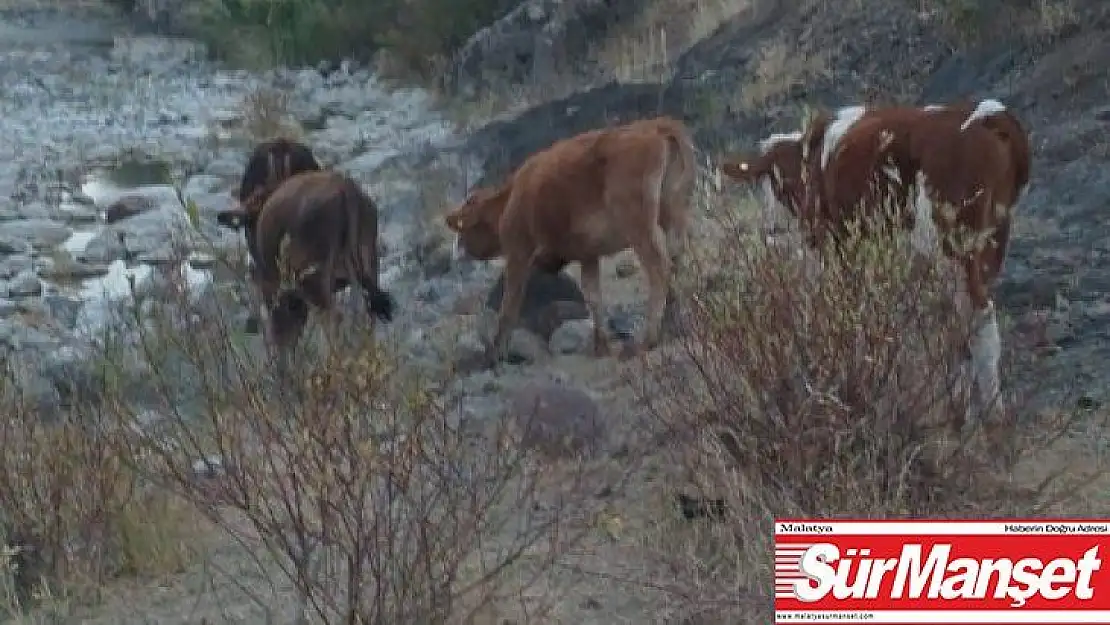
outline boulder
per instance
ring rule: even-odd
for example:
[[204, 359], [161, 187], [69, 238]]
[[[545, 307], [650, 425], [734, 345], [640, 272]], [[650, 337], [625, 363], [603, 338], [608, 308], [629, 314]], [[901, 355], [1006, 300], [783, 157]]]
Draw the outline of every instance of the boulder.
[[525, 449], [538, 452], [549, 458], [570, 458], [578, 456], [592, 456], [606, 448], [609, 434], [600, 409], [595, 400], [583, 390], [553, 382], [532, 382], [519, 387], [510, 394], [508, 416], [517, 429], [520, 439], [520, 445]]
[[[588, 318], [589, 314], [583, 295], [577, 282], [564, 271], [554, 274], [533, 270], [529, 278], [522, 305], [518, 327], [525, 329], [542, 338], [544, 342], [550, 341], [551, 335], [568, 320]], [[488, 294], [485, 303], [486, 308], [496, 312], [500, 309], [504, 287], [504, 277], [503, 272]]]

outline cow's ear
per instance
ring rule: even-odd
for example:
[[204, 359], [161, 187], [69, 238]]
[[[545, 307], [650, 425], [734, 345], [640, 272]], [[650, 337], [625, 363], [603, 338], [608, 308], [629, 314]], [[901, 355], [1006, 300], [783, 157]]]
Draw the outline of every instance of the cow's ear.
[[217, 214], [217, 223], [224, 227], [235, 230], [242, 228], [246, 225], [247, 217], [247, 213], [242, 209], [236, 208], [222, 211]]

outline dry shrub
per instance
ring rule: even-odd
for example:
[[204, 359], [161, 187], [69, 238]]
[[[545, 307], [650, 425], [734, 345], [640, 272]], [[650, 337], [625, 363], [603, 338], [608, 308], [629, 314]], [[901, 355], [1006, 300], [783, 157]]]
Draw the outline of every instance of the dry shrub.
[[751, 110], [792, 94], [793, 90], [818, 77], [825, 76], [828, 71], [825, 58], [819, 54], [804, 54], [793, 45], [784, 40], [777, 40], [766, 45], [762, 48], [752, 74], [751, 82], [741, 88], [737, 103], [744, 110]]
[[[285, 359], [274, 360], [227, 323], [233, 309], [199, 311], [186, 293], [169, 290], [159, 296], [167, 305], [158, 311], [134, 309], [139, 361], [157, 392], [152, 408], [161, 418], [138, 428], [138, 407], [123, 399], [109, 403], [132, 456], [149, 479], [181, 495], [236, 540], [248, 545], [264, 561], [276, 566], [297, 591], [303, 616], [319, 622], [423, 624], [461, 622], [506, 601], [540, 602], [542, 598], [519, 598], [534, 575], [544, 570], [574, 535], [564, 519], [587, 517], [579, 508], [582, 473], [577, 462], [537, 472], [496, 418], [476, 430], [462, 427], [423, 380], [405, 373], [411, 363], [393, 349], [375, 342], [364, 310], [341, 311], [338, 325], [318, 324], [315, 315], [303, 342]], [[168, 351], [185, 365], [174, 373], [161, 366]], [[181, 402], [182, 377], [192, 379], [192, 401]], [[318, 330], [323, 331], [323, 342], [312, 341]]]
[[119, 453], [118, 436], [102, 426], [96, 405], [78, 403], [62, 415], [48, 420], [38, 406], [30, 404], [25, 393], [25, 379], [15, 371], [15, 359], [9, 361], [0, 384], [0, 402], [4, 416], [0, 425], [0, 528], [4, 569], [0, 577], [0, 611], [11, 618], [46, 601], [83, 603], [94, 599], [109, 580], [122, 577], [154, 578], [178, 572], [191, 561], [193, 553], [185, 546], [196, 529], [197, 516], [176, 496], [155, 488], [132, 469], [130, 458]]
[[[723, 522], [708, 524], [665, 519], [645, 543], [671, 577], [662, 586], [683, 614], [711, 613], [727, 622], [767, 622], [772, 586], [771, 521], [776, 518], [928, 518], [1036, 515], [1078, 493], [1078, 486], [1102, 473], [1084, 458], [1027, 482], [1014, 479], [1017, 465], [1039, 461], [1040, 455], [1066, 435], [1076, 415], [1041, 417], [1019, 413], [1015, 401], [1002, 414], [965, 421], [968, 397], [959, 391], [957, 359], [968, 329], [952, 315], [952, 276], [944, 263], [914, 262], [907, 234], [871, 225], [872, 237], [850, 236], [841, 254], [770, 246], [747, 234], [727, 235], [686, 295], [685, 334], [673, 351], [647, 371], [652, 391], [643, 396], [672, 445], [673, 465], [681, 468], [668, 483], [695, 497], [683, 505], [694, 516], [715, 516], [715, 505], [725, 508]], [[724, 218], [719, 231], [733, 233], [745, 230]]]
[[608, 74], [621, 81], [662, 81], [668, 79], [672, 73], [671, 61], [678, 58], [692, 46], [709, 36], [719, 27], [751, 6], [753, 0], [655, 0], [647, 3], [643, 10], [628, 24], [618, 26], [614, 35], [601, 42], [591, 55]]
[[243, 131], [246, 136], [255, 142], [260, 142], [279, 137], [301, 138], [303, 129], [290, 114], [289, 95], [283, 91], [268, 87], [259, 87], [250, 91], [244, 96], [240, 106], [242, 111]]
[[962, 45], [977, 46], [984, 36], [995, 35], [1010, 35], [1015, 31], [1034, 36], [1054, 36], [1080, 23], [1073, 0], [1030, 0], [1018, 3], [1008, 3], [997, 0], [914, 0], [922, 16], [936, 21]]

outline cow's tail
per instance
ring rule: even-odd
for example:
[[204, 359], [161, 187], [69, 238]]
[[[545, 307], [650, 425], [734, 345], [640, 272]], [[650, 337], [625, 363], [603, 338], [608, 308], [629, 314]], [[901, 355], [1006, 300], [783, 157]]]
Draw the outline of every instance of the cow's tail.
[[977, 125], [989, 130], [1007, 145], [1014, 171], [1016, 187], [1020, 191], [1029, 184], [1031, 164], [1031, 150], [1028, 135], [1017, 118], [1007, 109], [995, 100], [984, 100], [963, 124], [962, 129]]
[[[359, 281], [366, 294], [366, 302], [370, 313], [386, 322], [392, 321], [396, 306], [394, 298], [379, 286], [379, 261], [377, 255], [378, 240], [377, 212], [372, 200], [363, 192], [353, 180], [347, 180], [344, 189], [343, 203], [352, 221], [347, 229], [347, 240], [345, 248], [354, 256], [356, 267], [352, 275], [358, 276]], [[372, 231], [374, 242], [371, 250], [362, 244], [371, 233], [367, 231]], [[374, 258], [365, 258], [366, 253], [374, 254]], [[373, 221], [367, 224], [367, 216], [372, 216]]]
[[669, 210], [668, 218], [675, 221], [679, 229], [683, 229], [687, 218], [697, 175], [697, 166], [695, 149], [692, 139], [680, 122], [670, 121], [659, 129], [666, 142], [666, 151], [663, 166], [661, 198]]

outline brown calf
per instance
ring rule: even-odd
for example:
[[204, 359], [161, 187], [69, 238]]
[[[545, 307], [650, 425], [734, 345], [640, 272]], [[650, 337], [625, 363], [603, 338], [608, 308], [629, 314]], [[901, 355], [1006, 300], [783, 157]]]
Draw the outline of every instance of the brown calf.
[[896, 216], [884, 213], [890, 208], [906, 209], [900, 217], [902, 226], [911, 230], [914, 248], [920, 253], [948, 257], [961, 268], [960, 299], [972, 320], [971, 381], [977, 386], [983, 410], [992, 404], [999, 391], [1000, 336], [990, 290], [1002, 267], [1008, 246], [1013, 208], [1028, 186], [1031, 156], [1028, 138], [1019, 121], [996, 100], [985, 100], [974, 106], [964, 103], [948, 107], [842, 108], [834, 117], [821, 113], [810, 123], [801, 140], [803, 202], [799, 211], [814, 242], [829, 236], [839, 240], [851, 222], [864, 223], [865, 218]]
[[674, 304], [670, 286], [671, 272], [684, 242], [695, 176], [694, 146], [688, 131], [680, 121], [662, 116], [612, 128], [589, 131], [558, 142], [530, 156], [500, 187], [474, 190], [464, 202], [446, 215], [446, 223], [458, 236], [458, 251], [480, 260], [505, 256], [505, 288], [496, 333], [486, 357], [492, 360], [502, 357], [511, 325], [516, 323], [530, 266], [554, 272], [571, 262], [580, 262], [583, 292], [594, 323], [595, 355], [607, 354], [609, 337], [605, 329], [600, 283], [600, 258], [632, 248], [644, 269], [650, 291], [645, 333], [639, 348], [647, 350], [659, 342], [663, 317]]
[[219, 225], [234, 229], [243, 228], [254, 267], [251, 276], [262, 295], [269, 339], [280, 346], [288, 345], [299, 337], [307, 320], [310, 304], [323, 311], [332, 311], [335, 293], [352, 283], [362, 287], [369, 314], [387, 321], [392, 319], [394, 304], [392, 297], [380, 288], [377, 248], [378, 225], [376, 205], [352, 179], [337, 172], [309, 171], [285, 179], [271, 192], [255, 192], [243, 206], [218, 213]]

